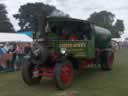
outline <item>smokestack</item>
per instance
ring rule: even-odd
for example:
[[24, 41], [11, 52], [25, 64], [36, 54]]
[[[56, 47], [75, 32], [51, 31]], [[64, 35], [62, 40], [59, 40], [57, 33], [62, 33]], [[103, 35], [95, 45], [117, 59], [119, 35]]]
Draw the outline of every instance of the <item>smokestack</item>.
[[44, 15], [34, 15], [33, 17], [32, 24], [34, 33], [33, 34], [33, 38], [40, 37], [41, 39], [44, 35], [45, 30], [46, 18]]
[[45, 28], [46, 20], [45, 16], [41, 15], [43, 16], [38, 16], [38, 26], [39, 24], [38, 29], [39, 34], [40, 32], [40, 37], [43, 37], [44, 36]]

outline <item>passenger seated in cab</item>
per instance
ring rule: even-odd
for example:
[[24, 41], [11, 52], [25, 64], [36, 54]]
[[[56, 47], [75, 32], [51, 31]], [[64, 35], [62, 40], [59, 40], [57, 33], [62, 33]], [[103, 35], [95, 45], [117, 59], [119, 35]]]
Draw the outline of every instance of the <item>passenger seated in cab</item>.
[[62, 33], [62, 39], [65, 40], [79, 40], [78, 35], [77, 37], [76, 32], [69, 28], [63, 28]]

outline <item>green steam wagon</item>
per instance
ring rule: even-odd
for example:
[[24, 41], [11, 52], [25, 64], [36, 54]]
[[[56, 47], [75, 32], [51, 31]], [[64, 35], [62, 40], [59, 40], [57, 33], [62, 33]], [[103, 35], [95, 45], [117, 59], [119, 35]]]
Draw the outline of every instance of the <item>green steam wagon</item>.
[[25, 83], [29, 85], [34, 85], [39, 83], [42, 77], [47, 76], [47, 77], [51, 77], [54, 79], [56, 86], [60, 89], [64, 89], [71, 86], [73, 78], [74, 78], [74, 72], [78, 72], [81, 70], [86, 69], [91, 65], [96, 65], [100, 66], [102, 70], [111, 70], [112, 68], [113, 61], [114, 57], [114, 54], [112, 49], [111, 42], [112, 35], [110, 31], [106, 29], [96, 26], [93, 24], [87, 21], [77, 19], [61, 17], [47, 17], [47, 18], [40, 20], [38, 25], [40, 25], [39, 29], [38, 31], [34, 33], [34, 43], [31, 51], [25, 58], [24, 64], [22, 68], [22, 76]]

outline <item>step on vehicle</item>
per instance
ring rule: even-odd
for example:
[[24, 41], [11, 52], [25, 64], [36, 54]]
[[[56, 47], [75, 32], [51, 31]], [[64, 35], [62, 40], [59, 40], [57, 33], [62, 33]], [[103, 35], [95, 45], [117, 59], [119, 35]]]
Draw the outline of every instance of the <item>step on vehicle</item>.
[[111, 41], [112, 35], [110, 31], [104, 28], [99, 27], [88, 21], [81, 20], [77, 19], [62, 17], [48, 17], [44, 18], [40, 16], [41, 19], [39, 20], [38, 27], [39, 29], [34, 32], [34, 41], [31, 53], [24, 57], [25, 58], [24, 63], [22, 69], [22, 77], [25, 83], [29, 85], [32, 85], [39, 84], [42, 77], [49, 77], [53, 78], [57, 88], [61, 89], [65, 89], [71, 86], [74, 77], [74, 73], [86, 69], [91, 66], [94, 65], [100, 65], [101, 70], [112, 70], [112, 66], [114, 58], [114, 53], [112, 49]]

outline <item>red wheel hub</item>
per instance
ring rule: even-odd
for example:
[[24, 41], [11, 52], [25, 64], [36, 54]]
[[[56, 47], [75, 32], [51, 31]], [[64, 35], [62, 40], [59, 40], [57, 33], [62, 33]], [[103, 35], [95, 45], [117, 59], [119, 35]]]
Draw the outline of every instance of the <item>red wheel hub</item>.
[[67, 86], [71, 83], [73, 75], [73, 72], [71, 66], [72, 65], [66, 64], [62, 67], [61, 75], [60, 73], [60, 78], [64, 84], [66, 86]]

